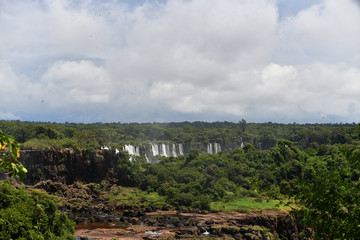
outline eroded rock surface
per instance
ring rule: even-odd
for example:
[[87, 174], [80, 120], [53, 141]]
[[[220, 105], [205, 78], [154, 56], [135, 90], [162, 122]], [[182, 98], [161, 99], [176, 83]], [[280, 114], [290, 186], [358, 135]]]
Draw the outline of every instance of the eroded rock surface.
[[54, 182], [60, 182], [68, 184], [71, 184], [77, 181], [89, 183], [93, 182], [97, 183], [106, 180], [116, 179], [114, 168], [116, 164], [112, 158], [106, 158], [101, 150], [97, 151], [77, 151], [70, 149], [66, 149], [62, 150], [22, 150], [19, 160], [27, 168], [28, 172], [27, 176], [24, 180], [24, 183], [28, 185], [33, 185], [41, 181], [50, 180]]
[[234, 212], [231, 213], [219, 212], [210, 213], [198, 210], [186, 211], [181, 209], [169, 211], [169, 207], [165, 205], [160, 208], [155, 208], [151, 206], [143, 206], [137, 207], [125, 205], [113, 205], [103, 196], [101, 191], [97, 190], [96, 184], [84, 184], [77, 182], [71, 185], [67, 185], [60, 182], [44, 181], [35, 185], [34, 187], [43, 189], [51, 194], [59, 196], [60, 200], [61, 210], [67, 212], [69, 217], [77, 223], [77, 229], [74, 235], [81, 239], [176, 239], [180, 238], [189, 239], [207, 238], [212, 239], [216, 238], [227, 239], [299, 239], [297, 236], [299, 232], [296, 224], [293, 218], [289, 217], [287, 212], [283, 211], [268, 211], [244, 213]]

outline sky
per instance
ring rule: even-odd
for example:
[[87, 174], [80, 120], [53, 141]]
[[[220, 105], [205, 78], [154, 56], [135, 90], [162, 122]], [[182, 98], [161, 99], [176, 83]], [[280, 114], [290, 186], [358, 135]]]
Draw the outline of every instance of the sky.
[[244, 118], [247, 122], [312, 123], [333, 123], [358, 122], [360, 118], [360, 0], [145, 0], [16, 0], [0, 0], [0, 119], [9, 120], [57, 122], [121, 122], [238, 121]]

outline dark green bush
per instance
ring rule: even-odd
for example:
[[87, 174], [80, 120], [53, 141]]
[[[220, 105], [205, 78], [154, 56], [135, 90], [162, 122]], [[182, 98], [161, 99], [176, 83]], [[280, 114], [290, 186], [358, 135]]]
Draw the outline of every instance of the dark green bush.
[[13, 188], [8, 181], [0, 181], [0, 239], [16, 239], [43, 240], [52, 239], [56, 240], [71, 239], [76, 239], [73, 237], [74, 227], [74, 223], [70, 221], [64, 213], [58, 213], [57, 210], [58, 207], [56, 199], [41, 191], [33, 191], [29, 194], [25, 190]]

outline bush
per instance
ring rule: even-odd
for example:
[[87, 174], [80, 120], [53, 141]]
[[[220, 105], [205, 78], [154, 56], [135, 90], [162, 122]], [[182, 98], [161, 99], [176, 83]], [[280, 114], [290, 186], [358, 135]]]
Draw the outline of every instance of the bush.
[[76, 239], [73, 237], [74, 229], [74, 223], [70, 221], [64, 213], [58, 213], [57, 210], [58, 206], [55, 198], [41, 191], [34, 191], [29, 194], [22, 189], [16, 189], [12, 187], [8, 181], [0, 181], [0, 239], [20, 239], [39, 240], [52, 239], [56, 240], [69, 239]]

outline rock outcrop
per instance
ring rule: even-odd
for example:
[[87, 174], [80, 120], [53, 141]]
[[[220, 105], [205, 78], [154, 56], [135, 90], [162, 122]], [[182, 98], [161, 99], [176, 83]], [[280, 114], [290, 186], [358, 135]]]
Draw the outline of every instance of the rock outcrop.
[[101, 151], [76, 151], [69, 149], [59, 151], [55, 150], [22, 150], [19, 160], [28, 170], [27, 176], [24, 180], [24, 183], [28, 185], [33, 185], [41, 181], [50, 180], [67, 184], [71, 184], [77, 181], [88, 183], [93, 182], [98, 183], [105, 179], [113, 178], [115, 174], [114, 168], [116, 163], [110, 159], [106, 159]]

